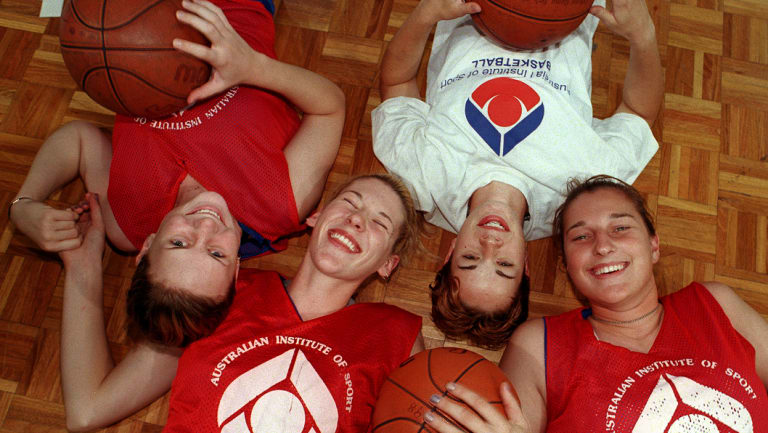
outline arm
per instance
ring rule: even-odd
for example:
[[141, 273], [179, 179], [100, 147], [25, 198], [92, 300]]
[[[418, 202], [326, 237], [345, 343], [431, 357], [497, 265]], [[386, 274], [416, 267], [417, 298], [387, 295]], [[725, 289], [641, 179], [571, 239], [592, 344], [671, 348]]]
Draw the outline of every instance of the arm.
[[732, 326], [754, 347], [756, 368], [757, 373], [764, 385], [768, 388], [768, 323], [751, 307], [736, 294], [733, 289], [724, 284], [716, 282], [707, 282], [703, 284], [718, 302], [731, 322]]
[[[84, 121], [76, 121], [64, 125], [48, 137], [39, 150], [16, 197], [26, 197], [31, 198], [18, 201], [10, 209], [10, 217], [16, 227], [35, 242], [41, 249], [51, 252], [57, 252], [78, 247], [81, 243], [83, 235], [77, 228], [78, 213], [70, 209], [63, 210], [55, 209], [43, 203], [52, 193], [80, 175], [87, 189], [106, 198], [112, 152], [110, 137], [94, 125]], [[104, 214], [107, 234], [115, 246], [125, 251], [131, 251], [135, 249], [119, 227], [105, 199]]]
[[425, 346], [423, 336], [421, 331], [420, 331], [412, 347], [411, 353], [410, 354], [411, 356], [424, 350], [425, 350]]
[[499, 365], [510, 380], [521, 399], [522, 412], [529, 424], [530, 432], [544, 432], [546, 427], [546, 386], [544, 354], [544, 323], [542, 319], [535, 319], [523, 323], [512, 336], [500, 361]]
[[61, 363], [62, 388], [68, 429], [80, 431], [108, 425], [122, 419], [151, 402], [168, 390], [175, 373], [179, 354], [143, 345], [135, 347], [119, 365], [115, 366], [109, 351], [102, 308], [102, 256], [104, 248], [104, 228], [97, 196], [89, 193], [87, 197], [89, 210], [82, 215], [79, 222], [85, 236], [80, 248], [60, 253], [65, 267], [64, 299], [62, 316]]
[[590, 12], [599, 18], [602, 23], [610, 30], [618, 35], [625, 37], [630, 42], [630, 56], [628, 69], [624, 80], [623, 97], [621, 102], [615, 113], [625, 112], [634, 114], [643, 118], [649, 125], [653, 124], [658, 114], [663, 96], [664, 78], [655, 33], [655, 28], [647, 8], [645, 0], [615, 0], [611, 11], [599, 6], [593, 6]]
[[186, 11], [178, 11], [178, 19], [202, 32], [213, 44], [209, 47], [182, 40], [174, 40], [174, 46], [211, 64], [213, 69], [211, 80], [189, 94], [188, 102], [192, 103], [216, 94], [237, 84], [244, 84], [259, 87], [280, 94], [302, 111], [303, 115], [301, 126], [284, 150], [288, 164], [291, 181], [300, 219], [304, 218], [311, 212], [322, 193], [326, 177], [337, 154], [345, 117], [345, 98], [340, 88], [327, 79], [309, 70], [278, 61], [254, 50], [240, 37], [219, 8], [205, 0], [183, 1]]
[[427, 41], [432, 30], [438, 21], [457, 18], [470, 13], [476, 13], [480, 11], [480, 6], [476, 3], [465, 3], [461, 0], [421, 0], [389, 43], [381, 64], [380, 89], [382, 101], [399, 96], [418, 98], [419, 94], [417, 75]]

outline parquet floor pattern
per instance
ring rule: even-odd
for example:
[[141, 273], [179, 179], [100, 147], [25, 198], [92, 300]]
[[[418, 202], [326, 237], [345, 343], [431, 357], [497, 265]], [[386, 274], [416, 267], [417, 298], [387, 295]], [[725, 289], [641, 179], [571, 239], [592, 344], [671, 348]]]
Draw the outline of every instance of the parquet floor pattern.
[[[655, 20], [666, 80], [664, 107], [653, 129], [662, 146], [635, 185], [646, 195], [656, 217], [663, 251], [657, 278], [663, 292], [673, 291], [693, 280], [717, 280], [731, 285], [757, 310], [768, 318], [768, 3], [764, 0], [647, 0]], [[58, 20], [37, 18], [41, 0], [0, 0], [0, 273], [0, 432], [65, 432], [59, 376], [59, 346], [62, 297], [62, 271], [56, 256], [42, 254], [6, 220], [7, 204], [19, 188], [43, 139], [63, 123], [80, 118], [110, 127], [113, 116], [76, 89], [63, 64], [58, 45]], [[347, 97], [347, 117], [341, 148], [327, 186], [329, 191], [352, 175], [383, 170], [372, 153], [370, 112], [380, 101], [377, 79], [379, 62], [389, 41], [418, 0], [281, 0], [276, 15], [278, 57], [319, 72], [340, 85]], [[413, 260], [388, 285], [376, 280], [361, 291], [358, 300], [390, 302], [423, 316], [427, 346], [464, 346], [461, 341], [447, 341], [429, 320], [430, 303], [427, 288], [439, 259], [426, 254]], [[580, 305], [555, 259], [550, 239], [533, 242], [529, 249], [532, 276], [532, 317], [562, 312]], [[628, 43], [599, 28], [593, 58], [593, 99], [596, 116], [608, 116], [618, 104], [628, 59]], [[108, 250], [104, 262], [105, 315], [113, 354], [119, 359], [128, 349], [124, 331], [124, 296], [133, 269], [132, 258]], [[167, 413], [167, 396], [104, 432], [160, 432]], [[276, 269], [291, 277], [304, 253], [307, 235], [293, 240], [289, 251], [250, 262], [245, 266]], [[423, 241], [429, 252], [442, 257], [453, 235], [437, 230]], [[51, 197], [51, 202], [63, 206], [76, 202], [84, 191], [78, 180]], [[495, 361], [501, 352], [480, 351]]]

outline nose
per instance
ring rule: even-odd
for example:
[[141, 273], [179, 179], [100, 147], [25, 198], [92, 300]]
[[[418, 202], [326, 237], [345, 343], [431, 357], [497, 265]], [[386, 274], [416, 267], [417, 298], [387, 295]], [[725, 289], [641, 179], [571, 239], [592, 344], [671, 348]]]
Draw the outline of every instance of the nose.
[[595, 242], [594, 247], [596, 255], [604, 256], [609, 254], [615, 251], [615, 247], [611, 238], [606, 234], [600, 233], [595, 234]]
[[220, 227], [220, 223], [212, 218], [204, 217], [193, 220], [192, 226], [197, 230], [198, 236], [204, 238], [215, 234], [219, 231]]
[[362, 231], [365, 227], [365, 220], [363, 216], [358, 212], [352, 212], [347, 218], [347, 223], [352, 226], [358, 231]]
[[485, 248], [498, 248], [502, 246], [504, 242], [502, 238], [493, 235], [488, 233], [483, 233], [479, 240], [481, 245]]

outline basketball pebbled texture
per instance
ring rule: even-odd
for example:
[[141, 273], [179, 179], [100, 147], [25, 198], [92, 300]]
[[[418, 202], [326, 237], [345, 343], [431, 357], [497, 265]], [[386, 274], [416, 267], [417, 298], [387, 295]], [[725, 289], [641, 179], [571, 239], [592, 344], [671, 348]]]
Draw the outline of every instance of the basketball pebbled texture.
[[173, 38], [180, 38], [208, 46], [208, 40], [197, 30], [178, 21], [174, 13], [181, 8], [181, 0], [67, 0], [63, 8], [60, 26], [60, 43], [65, 63], [74, 80], [96, 102], [119, 114], [152, 118], [164, 117], [186, 106], [186, 99], [191, 90], [205, 83], [210, 75], [210, 65], [172, 47]]
[[[433, 432], [434, 430], [424, 423], [423, 415], [434, 408], [429, 399], [434, 394], [441, 394], [447, 398], [452, 398], [445, 389], [445, 384], [449, 382], [461, 383], [485, 398], [503, 414], [504, 410], [499, 392], [500, 384], [508, 380], [503, 372], [493, 363], [471, 351], [458, 348], [436, 348], [421, 352], [404, 361], [387, 379], [382, 386], [372, 418], [372, 433], [386, 433]], [[436, 409], [436, 414], [453, 422], [447, 414]]]
[[593, 2], [592, 0], [472, 0], [481, 6], [482, 12], [472, 15], [473, 21], [480, 32], [501, 44], [521, 49], [531, 50], [543, 48], [560, 41], [577, 28], [586, 17]]

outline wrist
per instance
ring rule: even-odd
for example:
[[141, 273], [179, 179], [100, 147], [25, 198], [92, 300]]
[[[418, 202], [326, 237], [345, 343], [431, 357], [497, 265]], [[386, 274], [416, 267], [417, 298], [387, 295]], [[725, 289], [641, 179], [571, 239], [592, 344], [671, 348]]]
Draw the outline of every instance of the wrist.
[[18, 207], [19, 203], [25, 201], [27, 201], [32, 202], [37, 200], [27, 196], [18, 196], [12, 200], [9, 204], [7, 214], [9, 220], [11, 220], [11, 214], [12, 208], [17, 207]]

